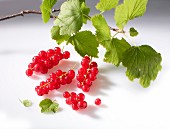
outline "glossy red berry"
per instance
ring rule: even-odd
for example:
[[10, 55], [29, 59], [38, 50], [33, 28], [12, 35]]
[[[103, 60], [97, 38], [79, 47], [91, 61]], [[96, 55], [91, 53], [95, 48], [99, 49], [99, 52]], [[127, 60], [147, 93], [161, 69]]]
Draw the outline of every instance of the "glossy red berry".
[[31, 69], [27, 69], [26, 71], [26, 75], [29, 77], [30, 76], [32, 76], [33, 72]]
[[47, 58], [47, 52], [43, 50], [39, 52], [38, 55], [40, 58], [45, 59]]
[[89, 92], [90, 91], [90, 87], [86, 85], [84, 85], [83, 84], [82, 89], [84, 92]]
[[56, 47], [54, 48], [55, 54], [60, 54], [61, 53], [61, 49], [58, 47]]
[[99, 98], [98, 97], [95, 101], [96, 106], [97, 105], [100, 105], [101, 103], [101, 99]]
[[68, 59], [70, 56], [70, 52], [66, 51], [64, 52], [63, 53], [63, 57], [64, 59]]
[[63, 97], [66, 98], [70, 97], [70, 93], [67, 91], [66, 90], [63, 94]]
[[75, 76], [75, 74], [74, 70], [69, 70], [68, 72], [68, 76], [71, 77], [72, 80]]
[[77, 96], [77, 100], [82, 101], [85, 99], [85, 95], [83, 93], [79, 93]]
[[72, 109], [74, 110], [78, 110], [79, 109], [77, 104], [73, 103], [72, 104]]

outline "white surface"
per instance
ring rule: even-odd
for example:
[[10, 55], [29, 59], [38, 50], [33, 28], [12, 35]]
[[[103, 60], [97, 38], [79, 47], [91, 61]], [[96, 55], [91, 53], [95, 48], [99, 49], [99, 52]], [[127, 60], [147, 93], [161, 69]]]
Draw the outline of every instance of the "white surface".
[[[51, 25], [35, 24], [31, 24], [19, 24], [8, 26], [1, 26], [0, 33], [0, 90], [0, 129], [57, 129], [67, 129], [71, 128], [76, 129], [141, 129], [170, 129], [170, 71], [169, 67], [170, 63], [169, 56], [169, 50], [170, 46], [168, 36], [170, 35], [168, 30], [166, 34], [161, 31], [156, 31], [160, 29], [156, 24], [144, 25], [141, 27], [137, 25], [140, 34], [135, 41], [138, 41], [137, 44], [149, 44], [159, 52], [162, 54], [163, 60], [162, 64], [163, 68], [154, 82], [152, 82], [150, 87], [146, 89], [142, 88], [138, 83], [138, 81], [130, 82], [125, 75], [125, 69], [121, 66], [117, 68], [111, 65], [102, 62], [103, 50], [100, 50], [100, 59], [96, 59], [99, 65], [100, 72], [98, 76], [98, 79], [94, 84], [90, 92], [86, 96], [86, 100], [90, 106], [85, 110], [79, 111], [77, 112], [72, 110], [70, 106], [66, 105], [65, 101], [62, 97], [62, 93], [65, 89], [63, 88], [58, 91], [52, 92], [48, 97], [55, 99], [60, 103], [60, 111], [55, 114], [41, 114], [38, 104], [44, 97], [37, 96], [34, 87], [39, 84], [40, 81], [45, 79], [48, 76], [40, 75], [33, 78], [29, 78], [25, 75], [25, 71], [29, 62], [32, 60], [30, 59], [41, 50], [55, 47], [55, 42], [50, 39], [50, 31]], [[63, 62], [53, 70], [60, 68], [67, 70], [73, 66], [76, 62], [80, 62], [81, 59], [78, 54], [74, 52], [73, 47], [66, 45], [65, 50], [71, 51], [71, 58], [69, 62]], [[23, 99], [29, 99], [33, 101], [33, 107], [26, 108], [19, 102], [18, 98]], [[98, 97], [102, 99], [102, 105], [98, 107], [94, 105], [94, 100]], [[71, 91], [82, 92], [73, 83], [70, 88]], [[80, 66], [78, 64], [76, 70]]]

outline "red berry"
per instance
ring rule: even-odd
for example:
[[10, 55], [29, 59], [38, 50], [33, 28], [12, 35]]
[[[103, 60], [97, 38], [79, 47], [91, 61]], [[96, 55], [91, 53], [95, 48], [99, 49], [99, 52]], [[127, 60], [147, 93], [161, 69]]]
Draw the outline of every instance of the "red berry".
[[40, 62], [41, 60], [39, 56], [35, 56], [32, 58], [32, 62], [35, 63], [35, 64]]
[[48, 72], [48, 68], [45, 66], [44, 66], [41, 71], [42, 74], [46, 74]]
[[92, 85], [92, 81], [88, 78], [85, 80], [85, 84], [90, 87]]
[[90, 68], [94, 67], [98, 67], [97, 63], [95, 62], [91, 62], [90, 64]]
[[65, 76], [65, 80], [67, 84], [70, 84], [72, 82], [72, 78], [69, 76]]
[[84, 109], [87, 107], [87, 102], [85, 101], [79, 101], [77, 105], [79, 107], [77, 108]]
[[27, 69], [26, 71], [26, 75], [29, 77], [30, 76], [32, 76], [33, 72], [31, 69]]
[[66, 98], [70, 97], [70, 93], [67, 91], [66, 90], [63, 94], [63, 97]]
[[81, 75], [77, 74], [76, 78], [79, 82], [83, 82], [85, 78], [83, 75]]
[[66, 59], [68, 59], [70, 56], [70, 52], [66, 51], [63, 53], [63, 58]]
[[98, 72], [98, 68], [96, 67], [92, 67], [91, 69], [91, 73], [95, 74], [95, 76]]
[[83, 67], [78, 70], [78, 74], [83, 75], [85, 75], [87, 73], [87, 69], [86, 69]]
[[53, 49], [49, 49], [47, 52], [47, 56], [50, 57], [54, 55], [54, 50]]
[[63, 54], [61, 53], [57, 55], [57, 58], [60, 60], [64, 59], [63, 58]]
[[81, 63], [82, 67], [87, 68], [85, 69], [89, 68], [89, 66], [90, 60], [86, 59], [82, 59]]
[[69, 106], [70, 105], [72, 104], [71, 99], [71, 97], [67, 97], [69, 98], [66, 98], [66, 102]]
[[101, 103], [101, 99], [97, 98], [95, 101], [96, 106], [97, 105], [100, 105]]
[[38, 55], [41, 59], [45, 59], [47, 56], [47, 52], [43, 50], [39, 52]]
[[59, 78], [61, 76], [63, 72], [59, 69], [59, 70], [56, 71], [56, 74]]
[[61, 49], [58, 47], [56, 47], [54, 48], [55, 54], [60, 54], [61, 53]]
[[44, 61], [45, 66], [49, 69], [51, 69], [53, 66], [53, 61], [50, 59], [48, 59]]
[[71, 77], [72, 80], [75, 76], [75, 74], [74, 70], [69, 70], [68, 72], [68, 76]]
[[90, 57], [89, 56], [85, 56], [82, 58], [89, 60], [90, 62]]
[[82, 88], [83, 85], [82, 82], [78, 82], [77, 85], [78, 88]]
[[78, 110], [79, 109], [77, 105], [78, 104], [72, 103], [72, 109], [74, 110]]
[[30, 63], [28, 66], [29, 69], [33, 69], [33, 68], [35, 64], [36, 63]]
[[88, 76], [91, 81], [94, 81], [96, 78], [96, 74], [90, 73]]
[[82, 89], [84, 92], [89, 92], [90, 91], [90, 87], [86, 85], [84, 85], [83, 84]]
[[79, 101], [83, 101], [85, 99], [85, 95], [83, 93], [79, 93], [77, 96], [77, 100]]
[[59, 61], [58, 56], [57, 55], [53, 55], [51, 58], [52, 61], [54, 66], [58, 65]]
[[38, 63], [39, 64], [35, 64], [34, 69], [35, 72], [41, 72], [43, 68], [42, 64]]

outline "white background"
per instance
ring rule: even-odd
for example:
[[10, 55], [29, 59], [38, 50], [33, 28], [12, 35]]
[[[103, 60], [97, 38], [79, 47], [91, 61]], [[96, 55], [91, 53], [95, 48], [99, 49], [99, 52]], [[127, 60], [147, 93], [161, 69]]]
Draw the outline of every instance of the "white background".
[[[169, 42], [170, 30], [167, 19], [162, 16], [153, 18], [149, 17], [150, 21], [156, 21], [154, 22], [148, 22], [147, 19], [141, 19], [129, 24], [129, 28], [132, 25], [136, 27], [140, 33], [137, 38], [130, 38], [138, 45], [147, 44], [152, 46], [156, 50], [162, 54], [163, 61], [162, 62], [163, 69], [158, 75], [157, 79], [153, 82], [149, 88], [145, 89], [140, 86], [137, 80], [130, 82], [125, 74], [126, 69], [123, 66], [117, 67], [101, 62], [104, 54], [104, 49], [100, 48], [100, 59], [95, 59], [99, 65], [99, 73], [98, 78], [95, 82], [90, 92], [86, 94], [86, 99], [89, 105], [86, 110], [77, 111], [73, 111], [70, 106], [66, 105], [62, 93], [66, 88], [62, 87], [59, 91], [55, 91], [44, 97], [37, 96], [34, 88], [41, 80], [45, 80], [49, 75], [39, 75], [29, 78], [25, 75], [25, 71], [29, 62], [30, 62], [33, 56], [37, 54], [41, 50], [46, 50], [50, 48], [54, 48], [56, 46], [55, 41], [51, 40], [50, 35], [51, 23], [46, 25], [40, 22], [24, 23], [24, 18], [18, 18], [23, 22], [19, 23], [13, 23], [14, 20], [8, 21], [6, 25], [0, 22], [0, 129], [57, 129], [55, 128], [64, 129], [72, 128], [77, 129], [137, 129], [170, 129], [170, 70], [170, 46]], [[77, 63], [75, 70], [77, 70], [80, 66], [81, 57], [75, 52], [72, 46], [66, 46], [65, 49], [71, 51], [71, 57], [69, 61], [64, 61], [48, 73], [49, 74], [57, 69], [67, 70]], [[38, 105], [43, 98], [47, 98], [56, 99], [60, 106], [59, 112], [55, 114], [42, 114]], [[33, 106], [28, 108], [24, 107], [19, 101], [18, 99], [29, 99], [33, 102]], [[82, 92], [76, 86], [76, 80], [70, 85], [70, 91]], [[102, 98], [102, 106], [95, 106], [94, 101], [96, 97]], [[90, 24], [82, 28], [94, 31]]]

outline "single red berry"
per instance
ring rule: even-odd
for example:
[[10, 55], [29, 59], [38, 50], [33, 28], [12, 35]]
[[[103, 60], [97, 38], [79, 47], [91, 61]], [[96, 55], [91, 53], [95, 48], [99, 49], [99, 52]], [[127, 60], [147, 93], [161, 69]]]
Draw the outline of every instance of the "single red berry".
[[53, 55], [51, 58], [52, 61], [54, 66], [58, 65], [59, 61], [58, 56], [57, 55]]
[[66, 90], [63, 94], [63, 97], [66, 98], [70, 97], [70, 93], [67, 91]]
[[49, 49], [47, 52], [47, 56], [49, 57], [53, 56], [55, 52], [54, 51], [53, 49]]
[[89, 69], [89, 65], [90, 61], [87, 59], [82, 59], [81, 63], [82, 67], [87, 69], [88, 67]]
[[56, 47], [54, 48], [55, 54], [60, 54], [61, 53], [61, 49], [58, 47]]
[[94, 81], [96, 78], [96, 74], [90, 73], [88, 76], [91, 81]]
[[71, 97], [67, 97], [69, 98], [66, 98], [66, 104], [71, 105], [72, 104], [71, 99]]
[[97, 105], [100, 105], [101, 103], [101, 99], [99, 98], [98, 97], [95, 101], [96, 106]]
[[92, 81], [88, 78], [87, 78], [84, 83], [88, 86], [90, 87], [92, 85]]
[[87, 107], [87, 102], [85, 101], [79, 101], [77, 105], [79, 107], [77, 108], [84, 109]]
[[65, 80], [67, 84], [70, 84], [72, 82], [72, 78], [69, 76], [65, 76]]
[[63, 58], [63, 54], [61, 53], [59, 54], [57, 54], [57, 56], [58, 60], [62, 60]]
[[32, 58], [32, 62], [35, 63], [35, 64], [40, 62], [41, 60], [39, 56], [35, 56]]
[[89, 92], [90, 91], [90, 87], [86, 85], [84, 85], [83, 84], [82, 89], [84, 92]]
[[61, 71], [60, 69], [56, 71], [56, 74], [58, 77], [62, 75], [63, 71], [62, 73], [62, 69]]
[[39, 64], [35, 64], [34, 69], [35, 72], [41, 72], [43, 68], [42, 64], [38, 63]]
[[50, 59], [46, 59], [44, 62], [45, 66], [49, 69], [51, 69], [53, 66], [53, 61]]
[[74, 110], [78, 110], [79, 109], [77, 105], [78, 104], [72, 103], [72, 109]]
[[87, 73], [87, 69], [83, 67], [78, 70], [78, 74], [83, 75], [85, 75]]
[[70, 56], [70, 52], [66, 51], [64, 52], [63, 53], [63, 57], [64, 59], [68, 59]]
[[98, 67], [97, 63], [95, 62], [91, 62], [90, 64], [90, 68], [94, 67]]
[[29, 69], [26, 70], [26, 74], [29, 78], [29, 76], [32, 76], [33, 72], [33, 70]]
[[62, 76], [62, 78], [60, 78], [60, 81], [61, 85], [65, 85], [67, 83], [65, 79], [65, 76]]
[[38, 55], [41, 59], [46, 59], [47, 55], [47, 52], [43, 50], [39, 52]]
[[29, 69], [33, 69], [35, 64], [36, 63], [29, 63], [28, 68]]
[[91, 69], [91, 73], [95, 74], [95, 76], [98, 72], [98, 68], [96, 67], [92, 67]]
[[79, 82], [83, 82], [85, 78], [84, 75], [77, 74], [76, 78]]
[[68, 76], [71, 77], [72, 80], [75, 76], [75, 74], [74, 70], [69, 70], [68, 72]]
[[83, 101], [85, 99], [85, 95], [83, 93], [79, 93], [77, 96], [77, 100], [79, 101]]
[[44, 65], [41, 71], [42, 74], [46, 74], [48, 72], [48, 68], [45, 66]]
[[85, 56], [82, 58], [89, 60], [90, 62], [90, 57], [89, 56]]
[[77, 85], [78, 88], [82, 88], [83, 85], [82, 82], [78, 82]]

